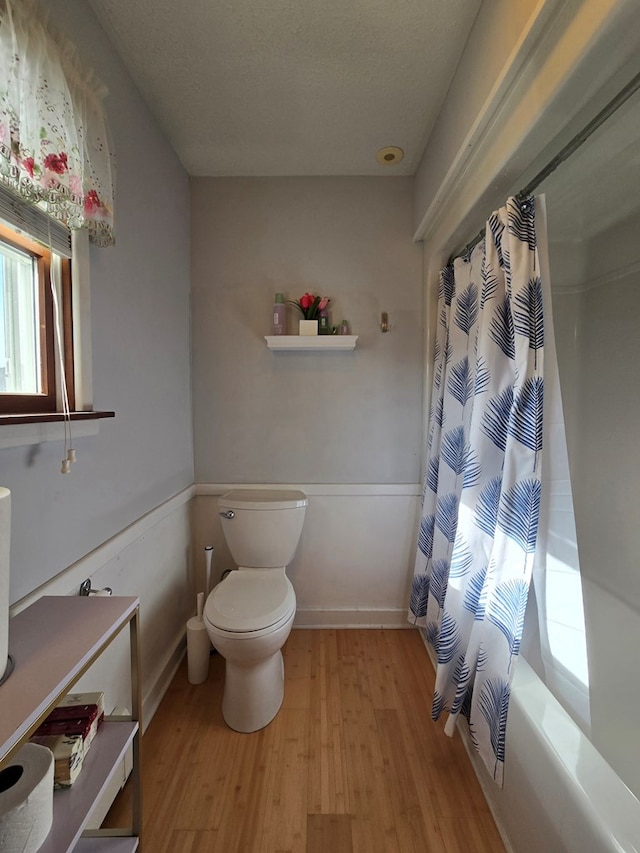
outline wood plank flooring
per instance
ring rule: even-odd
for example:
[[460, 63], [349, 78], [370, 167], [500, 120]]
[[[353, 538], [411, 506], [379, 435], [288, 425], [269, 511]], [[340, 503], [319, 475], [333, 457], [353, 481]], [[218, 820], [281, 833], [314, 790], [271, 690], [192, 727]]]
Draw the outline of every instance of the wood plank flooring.
[[[190, 686], [183, 663], [142, 740], [143, 772], [143, 845], [145, 853], [427, 853], [501, 853], [504, 848], [458, 734], [450, 740], [430, 718], [433, 672], [417, 630], [293, 630], [284, 648], [286, 681], [285, 701], [276, 719], [262, 731], [243, 735], [226, 728], [220, 710], [225, 664], [219, 655], [212, 656], [208, 682]], [[118, 822], [118, 810], [127, 807], [123, 796], [108, 816], [113, 825]]]

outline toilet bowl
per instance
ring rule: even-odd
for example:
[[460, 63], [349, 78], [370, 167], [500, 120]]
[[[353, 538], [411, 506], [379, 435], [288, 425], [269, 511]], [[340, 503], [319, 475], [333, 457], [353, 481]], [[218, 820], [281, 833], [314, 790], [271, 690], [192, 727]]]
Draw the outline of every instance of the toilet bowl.
[[284, 697], [284, 665], [281, 650], [293, 626], [296, 607], [295, 591], [286, 574], [286, 567], [293, 557], [299, 540], [308, 501], [304, 493], [296, 490], [239, 490], [224, 494], [218, 501], [224, 535], [238, 569], [230, 572], [209, 594], [204, 608], [203, 619], [212, 644], [225, 660], [225, 683], [222, 704], [223, 717], [229, 727], [240, 732], [252, 732], [264, 727], [276, 716]]

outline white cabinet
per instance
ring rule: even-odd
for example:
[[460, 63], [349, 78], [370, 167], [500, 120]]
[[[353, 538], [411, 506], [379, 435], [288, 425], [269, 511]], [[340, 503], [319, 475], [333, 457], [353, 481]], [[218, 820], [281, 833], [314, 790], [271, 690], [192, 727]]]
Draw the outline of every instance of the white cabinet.
[[[40, 853], [63, 853], [74, 850], [84, 853], [132, 853], [139, 847], [141, 818], [139, 727], [141, 704], [139, 672], [139, 599], [131, 597], [102, 597], [44, 596], [12, 619], [9, 624], [9, 651], [15, 662], [15, 669], [6, 682], [0, 686], [0, 767], [10, 764], [10, 759], [46, 717], [50, 711], [121, 631], [129, 626], [131, 662], [131, 694], [133, 711], [130, 717], [107, 717], [99, 729], [85, 760], [80, 774], [72, 787], [55, 792], [53, 825]], [[120, 765], [130, 744], [133, 749], [132, 784], [133, 788], [132, 825], [123, 829], [83, 831], [92, 810]]]

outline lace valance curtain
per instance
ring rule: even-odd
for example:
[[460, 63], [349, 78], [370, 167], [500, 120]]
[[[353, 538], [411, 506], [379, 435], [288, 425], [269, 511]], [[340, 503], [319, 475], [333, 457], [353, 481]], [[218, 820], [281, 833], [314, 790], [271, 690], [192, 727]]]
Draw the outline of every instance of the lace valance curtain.
[[114, 164], [108, 140], [108, 130], [102, 102], [107, 90], [79, 61], [75, 47], [51, 28], [34, 0], [3, 0], [0, 10], [0, 180], [25, 199], [42, 205], [48, 213], [71, 228], [87, 227], [90, 241], [102, 247], [114, 244], [113, 216]]

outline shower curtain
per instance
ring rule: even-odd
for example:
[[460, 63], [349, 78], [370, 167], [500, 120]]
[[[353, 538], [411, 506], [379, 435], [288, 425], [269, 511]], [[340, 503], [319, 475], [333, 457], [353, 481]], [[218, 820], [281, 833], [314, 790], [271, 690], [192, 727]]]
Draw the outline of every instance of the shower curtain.
[[468, 719], [471, 739], [495, 781], [502, 786], [505, 755], [506, 722], [514, 664], [519, 651], [536, 542], [541, 493], [540, 466], [543, 422], [543, 307], [536, 238], [534, 200], [511, 198], [487, 220], [484, 240], [465, 256], [441, 270], [435, 359], [423, 501], [409, 611], [410, 622], [422, 626], [438, 660], [432, 710], [434, 720], [449, 712], [445, 731], [452, 736], [459, 713]]

